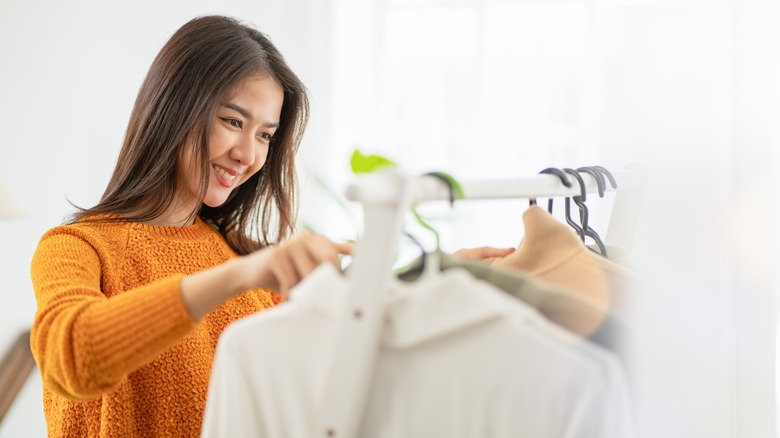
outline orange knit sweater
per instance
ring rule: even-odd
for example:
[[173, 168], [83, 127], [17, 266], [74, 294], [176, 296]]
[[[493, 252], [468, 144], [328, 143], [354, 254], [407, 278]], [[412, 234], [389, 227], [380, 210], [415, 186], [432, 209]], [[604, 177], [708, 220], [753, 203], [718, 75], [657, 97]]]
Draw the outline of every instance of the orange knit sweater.
[[280, 295], [263, 290], [249, 291], [231, 299], [196, 324], [184, 308], [179, 289], [181, 277], [216, 265], [236, 256], [221, 236], [210, 226], [197, 218], [195, 225], [185, 227], [164, 227], [114, 222], [81, 223], [53, 228], [43, 236], [32, 260], [31, 275], [38, 306], [31, 333], [31, 346], [43, 379], [45, 416], [50, 437], [62, 437], [199, 436], [213, 358], [218, 336], [229, 323], [280, 302]]

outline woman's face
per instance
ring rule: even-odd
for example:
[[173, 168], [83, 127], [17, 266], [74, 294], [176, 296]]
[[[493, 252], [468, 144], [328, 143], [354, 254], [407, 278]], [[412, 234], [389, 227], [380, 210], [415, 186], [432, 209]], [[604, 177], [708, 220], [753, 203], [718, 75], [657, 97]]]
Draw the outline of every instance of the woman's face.
[[[210, 166], [208, 187], [205, 196], [201, 202], [211, 207], [218, 207], [225, 202], [232, 191], [260, 170], [266, 161], [271, 139], [279, 125], [284, 95], [281, 86], [270, 76], [266, 75], [250, 76], [242, 82], [228, 100], [220, 104], [212, 121], [208, 145]], [[188, 167], [191, 162], [190, 156], [184, 156], [179, 165], [181, 173], [186, 178], [189, 195], [196, 199], [199, 194], [197, 190], [198, 180], [193, 169]], [[184, 154], [191, 154], [190, 149]]]

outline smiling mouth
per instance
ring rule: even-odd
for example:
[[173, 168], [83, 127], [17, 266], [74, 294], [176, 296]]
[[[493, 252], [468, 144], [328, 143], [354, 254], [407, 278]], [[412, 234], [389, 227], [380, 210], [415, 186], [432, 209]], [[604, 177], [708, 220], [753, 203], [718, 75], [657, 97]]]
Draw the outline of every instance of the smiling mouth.
[[223, 177], [224, 178], [229, 181], [233, 181], [237, 178], [238, 174], [234, 175], [230, 173], [223, 168], [215, 164], [212, 165], [212, 166], [216, 173]]

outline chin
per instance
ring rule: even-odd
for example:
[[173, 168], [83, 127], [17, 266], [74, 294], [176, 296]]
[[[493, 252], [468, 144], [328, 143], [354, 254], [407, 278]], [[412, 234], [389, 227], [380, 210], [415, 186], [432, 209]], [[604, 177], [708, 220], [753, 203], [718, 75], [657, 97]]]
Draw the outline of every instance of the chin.
[[222, 206], [227, 200], [229, 196], [208, 196], [202, 201], [205, 205], [212, 208], [216, 208]]

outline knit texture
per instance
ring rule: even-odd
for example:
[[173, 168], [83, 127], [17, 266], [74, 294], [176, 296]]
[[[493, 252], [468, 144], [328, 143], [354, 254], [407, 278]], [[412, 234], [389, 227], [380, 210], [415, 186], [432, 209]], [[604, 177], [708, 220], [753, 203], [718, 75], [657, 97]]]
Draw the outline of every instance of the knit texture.
[[217, 338], [227, 325], [243, 317], [279, 303], [283, 298], [278, 294], [263, 290], [248, 291], [229, 300], [196, 324], [184, 307], [179, 288], [181, 277], [215, 266], [236, 256], [220, 234], [198, 218], [195, 224], [186, 227], [154, 226], [128, 222], [85, 222], [53, 228], [42, 237], [32, 260], [31, 275], [38, 306], [31, 334], [31, 346], [43, 380], [44, 410], [50, 437], [168, 437], [199, 436]]

